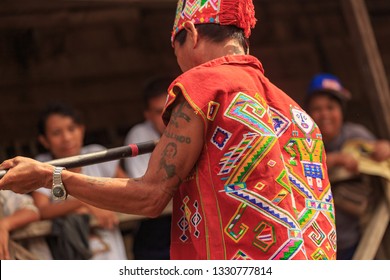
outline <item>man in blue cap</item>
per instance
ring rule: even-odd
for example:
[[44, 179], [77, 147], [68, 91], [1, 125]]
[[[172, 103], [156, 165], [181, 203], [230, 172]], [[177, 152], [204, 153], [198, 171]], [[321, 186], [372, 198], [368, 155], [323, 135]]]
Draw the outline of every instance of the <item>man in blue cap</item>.
[[[372, 152], [370, 155], [374, 160], [381, 161], [390, 158], [390, 143], [385, 140], [376, 140], [375, 136], [366, 128], [362, 125], [345, 121], [344, 119], [347, 103], [351, 98], [350, 92], [343, 86], [338, 77], [328, 73], [321, 73], [314, 76], [311, 81], [308, 90], [305, 102], [307, 111], [320, 128], [327, 155], [327, 164], [329, 171], [335, 203], [336, 213], [337, 247], [337, 259], [352, 259], [361, 237], [362, 231], [361, 224], [362, 218], [368, 211], [370, 202], [373, 195], [373, 190], [364, 182], [363, 178], [358, 172], [358, 160], [352, 155], [343, 151], [343, 147], [348, 141], [355, 140], [361, 140], [366, 141], [372, 146]], [[351, 175], [347, 181], [335, 182], [333, 175], [341, 168], [347, 170]]]

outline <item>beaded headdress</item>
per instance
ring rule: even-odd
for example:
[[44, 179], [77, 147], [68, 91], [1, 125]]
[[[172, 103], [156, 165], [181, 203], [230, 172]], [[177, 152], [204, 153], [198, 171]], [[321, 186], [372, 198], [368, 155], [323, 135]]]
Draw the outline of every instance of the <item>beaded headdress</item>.
[[244, 30], [244, 34], [246, 38], [250, 38], [251, 30], [255, 26], [256, 22], [254, 7], [252, 0], [178, 0], [177, 9], [171, 39], [172, 44], [174, 43], [175, 37], [184, 27], [185, 22], [192, 21], [195, 25], [200, 24], [211, 23], [223, 25], [234, 25]]

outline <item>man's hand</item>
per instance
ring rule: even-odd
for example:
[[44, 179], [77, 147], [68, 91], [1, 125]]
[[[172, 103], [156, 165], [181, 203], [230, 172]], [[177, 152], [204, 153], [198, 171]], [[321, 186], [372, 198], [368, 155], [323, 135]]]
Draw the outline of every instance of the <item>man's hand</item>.
[[0, 181], [0, 190], [11, 190], [17, 193], [28, 193], [41, 187], [45, 187], [50, 188], [52, 183], [53, 166], [43, 163], [34, 160], [29, 158], [23, 157], [17, 157], [4, 161], [0, 166], [0, 170], [8, 170], [4, 177]]
[[347, 170], [352, 173], [358, 173], [358, 162], [354, 156], [350, 154], [342, 152], [332, 152], [328, 154], [327, 155], [327, 162], [328, 168], [341, 167], [345, 168]]
[[372, 158], [377, 161], [382, 161], [386, 160], [390, 158], [390, 142], [386, 140], [379, 140], [375, 142], [373, 151], [371, 155]]

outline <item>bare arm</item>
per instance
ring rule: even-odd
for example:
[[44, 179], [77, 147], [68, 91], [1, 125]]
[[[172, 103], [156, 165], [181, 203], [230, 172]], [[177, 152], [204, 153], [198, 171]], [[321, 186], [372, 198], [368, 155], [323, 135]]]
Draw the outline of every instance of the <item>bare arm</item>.
[[31, 222], [39, 220], [39, 214], [33, 210], [27, 209], [20, 209], [11, 215], [0, 219], [0, 259], [10, 259], [8, 247], [9, 235], [11, 231], [24, 226]]
[[390, 158], [390, 142], [387, 140], [379, 140], [374, 143], [374, 148], [371, 156], [372, 156], [373, 159], [377, 161], [381, 161], [386, 160]]
[[[189, 173], [194, 166], [199, 156], [203, 146], [203, 124], [201, 119], [182, 97], [177, 101], [168, 126], [151, 156], [148, 169], [143, 177], [137, 179], [103, 178], [91, 177], [70, 172], [66, 170], [63, 171], [63, 182], [69, 194], [87, 203], [97, 207], [111, 210], [154, 217], [158, 216], [168, 203], [182, 181]], [[53, 167], [30, 159], [18, 157], [7, 161], [0, 165], [0, 169], [10, 169], [0, 182], [0, 189], [10, 189], [16, 192], [28, 192], [39, 186], [51, 187]]]
[[351, 155], [346, 153], [340, 152], [332, 152], [327, 154], [327, 164], [328, 168], [333, 168], [337, 166], [342, 167], [343, 167], [349, 171], [354, 173], [358, 172], [358, 161]]
[[[85, 177], [83, 178], [77, 175], [66, 172], [64, 174], [65, 186], [70, 185], [69, 193], [81, 199], [86, 202], [95, 206], [120, 212], [124, 212], [144, 215], [153, 217], [158, 216], [168, 203], [182, 181], [188, 174], [196, 163], [203, 145], [203, 124], [200, 117], [196, 115], [187, 102], [182, 99], [177, 102], [168, 126], [151, 156], [147, 171], [143, 177], [136, 179], [108, 179]], [[78, 184], [77, 188], [71, 187]]]
[[3, 218], [0, 221], [0, 227], [4, 228], [9, 231], [11, 231], [24, 226], [31, 222], [39, 220], [40, 217], [38, 212], [28, 209], [20, 209], [11, 215]]

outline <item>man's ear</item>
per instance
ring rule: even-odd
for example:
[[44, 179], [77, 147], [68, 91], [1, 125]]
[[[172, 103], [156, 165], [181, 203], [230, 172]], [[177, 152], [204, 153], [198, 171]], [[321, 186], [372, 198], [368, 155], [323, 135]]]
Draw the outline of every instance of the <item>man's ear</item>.
[[45, 136], [41, 135], [39, 135], [38, 138], [38, 140], [42, 146], [43, 146], [48, 150], [50, 150], [50, 145]]
[[188, 21], [184, 23], [184, 28], [187, 32], [187, 40], [190, 39], [192, 44], [192, 47], [195, 48], [198, 44], [199, 38], [199, 34], [193, 22], [189, 21]]

